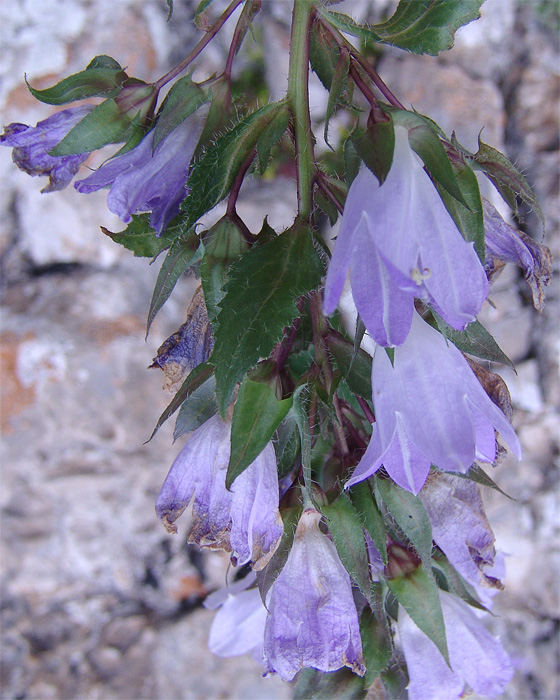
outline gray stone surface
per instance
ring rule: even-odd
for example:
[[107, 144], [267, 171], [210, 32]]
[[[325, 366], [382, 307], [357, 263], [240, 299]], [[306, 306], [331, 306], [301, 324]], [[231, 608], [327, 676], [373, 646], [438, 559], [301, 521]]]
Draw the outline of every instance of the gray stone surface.
[[[156, 321], [146, 344], [143, 327], [157, 268], [120, 249], [99, 232], [100, 223], [115, 231], [122, 227], [106, 210], [104, 193], [86, 197], [73, 191], [41, 196], [39, 182], [14, 169], [7, 149], [0, 149], [1, 262], [3, 289], [1, 316], [2, 418], [2, 620], [1, 697], [7, 699], [191, 700], [284, 700], [292, 690], [277, 679], [261, 679], [259, 665], [249, 657], [225, 660], [211, 656], [205, 645], [213, 614], [199, 606], [205, 593], [222, 585], [228, 560], [219, 553], [201, 554], [184, 544], [185, 521], [176, 537], [167, 535], [156, 519], [152, 504], [180, 444], [173, 445], [170, 425], [145, 445], [157, 417], [168, 402], [159, 372], [145, 370], [160, 343], [183, 322], [194, 281], [184, 278]], [[530, 308], [530, 296], [521, 275], [512, 267], [499, 278], [483, 320], [517, 364], [518, 375], [504, 371], [516, 411], [514, 421], [524, 448], [524, 462], [508, 457], [492, 475], [515, 502], [488, 490], [485, 501], [502, 550], [507, 554], [508, 581], [505, 592], [496, 598], [495, 629], [516, 661], [518, 672], [505, 697], [514, 700], [558, 698], [559, 550], [558, 455], [560, 391], [558, 275], [548, 290], [548, 303], [540, 316]], [[481, 21], [459, 30], [455, 49], [438, 59], [386, 51], [378, 69], [402, 101], [430, 115], [474, 149], [482, 125], [485, 140], [507, 151], [535, 186], [547, 219], [547, 245], [560, 255], [558, 192], [558, 97], [559, 67], [557, 37], [544, 23], [539, 1], [487, 0]], [[166, 25], [164, 0], [96, 0], [89, 2], [50, 0], [41, 3], [4, 0], [1, 10], [3, 55], [0, 67], [2, 120], [35, 122], [51, 112], [27, 95], [22, 76], [41, 88], [85, 66], [94, 54], [110, 53], [143, 79], [152, 79], [182, 57], [193, 44], [192, 3], [176, 1], [175, 21]], [[239, 209], [255, 231], [266, 213], [277, 227], [289, 224], [296, 200], [289, 178], [277, 184], [246, 188]], [[221, 42], [199, 70], [208, 73], [218, 68], [228, 44]], [[276, 12], [270, 41], [285, 42], [285, 12]], [[389, 2], [356, 7], [359, 16], [378, 17]], [[529, 211], [524, 230], [541, 241], [541, 226]], [[316, 94], [316, 115], [324, 108], [324, 95]]]

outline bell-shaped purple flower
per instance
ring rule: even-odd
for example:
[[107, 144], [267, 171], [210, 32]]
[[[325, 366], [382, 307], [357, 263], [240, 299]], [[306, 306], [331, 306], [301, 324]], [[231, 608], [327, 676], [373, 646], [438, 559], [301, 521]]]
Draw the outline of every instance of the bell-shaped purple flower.
[[267, 603], [269, 611], [265, 629], [264, 650], [265, 673], [276, 672], [285, 680], [291, 680], [299, 670], [305, 667], [312, 667], [327, 672], [347, 666], [360, 675], [365, 672], [357, 611], [354, 602], [350, 578], [340, 559], [332, 542], [319, 528], [321, 513], [308, 508], [301, 516], [295, 535], [294, 542], [286, 563], [272, 587]]
[[160, 235], [172, 219], [178, 214], [180, 204], [188, 193], [186, 186], [190, 162], [193, 156], [201, 131], [200, 124], [193, 118], [184, 121], [153, 149], [154, 130], [150, 131], [135, 148], [107, 162], [87, 178], [76, 182], [75, 187], [79, 192], [87, 194], [105, 187], [111, 187], [106, 201], [109, 209], [125, 223], [130, 222], [132, 214], [151, 211], [150, 224]]
[[432, 525], [433, 539], [456, 569], [471, 585], [502, 588], [501, 581], [487, 574], [495, 564], [496, 551], [494, 545], [495, 538], [485, 513], [479, 486], [475, 483], [466, 479], [449, 474], [433, 471], [429, 476], [419, 495]]
[[450, 663], [450, 668], [434, 643], [418, 628], [403, 607], [399, 605], [398, 628], [409, 676], [408, 694], [409, 700], [458, 700], [464, 696], [465, 684], [473, 691], [483, 696], [495, 697], [503, 693], [514, 672], [512, 664], [500, 641], [489, 632], [477, 612], [460, 599], [444, 591], [440, 591], [440, 598], [444, 620]]
[[535, 308], [541, 312], [544, 305], [544, 288], [549, 284], [551, 276], [552, 256], [549, 248], [537, 243], [525, 233], [517, 230], [505, 222], [499, 213], [487, 199], [483, 199], [485, 238], [487, 255], [486, 266], [490, 276], [494, 271], [496, 259], [516, 264], [523, 270], [525, 278], [531, 289]]
[[327, 274], [324, 298], [324, 310], [327, 315], [334, 311], [343, 288], [348, 268], [353, 295], [357, 309], [370, 335], [380, 344], [385, 346], [402, 344], [408, 334], [413, 312], [414, 296], [431, 305], [452, 327], [462, 330], [474, 320], [487, 296], [488, 282], [482, 265], [471, 243], [465, 241], [445, 207], [420, 160], [410, 147], [407, 130], [396, 126], [393, 162], [387, 177], [382, 186], [368, 168], [363, 168], [350, 187], [336, 244]]
[[394, 362], [392, 363], [383, 347], [376, 347], [372, 368], [372, 398], [375, 416], [370, 442], [367, 449], [346, 485], [348, 487], [371, 476], [382, 464], [396, 483], [415, 494], [422, 488], [432, 464], [445, 471], [467, 472], [475, 459], [484, 462], [493, 462], [496, 457], [495, 429], [499, 432], [517, 457], [521, 459], [521, 448], [515, 432], [505, 415], [492, 401], [482, 387], [461, 352], [415, 313], [413, 317], [410, 333], [403, 345], [394, 349]]
[[12, 158], [18, 167], [25, 172], [33, 176], [48, 175], [49, 183], [42, 189], [44, 193], [63, 189], [68, 185], [78, 170], [81, 163], [87, 159], [89, 152], [65, 156], [51, 156], [47, 153], [54, 148], [68, 133], [79, 122], [93, 109], [94, 105], [85, 105], [67, 109], [57, 112], [33, 127], [18, 123], [11, 123], [0, 137], [0, 144], [13, 148]]
[[209, 548], [229, 551], [235, 566], [250, 562], [255, 570], [263, 568], [275, 551], [283, 533], [283, 523], [278, 509], [279, 493], [276, 459], [273, 446], [270, 442], [252, 464], [235, 479], [230, 491], [226, 490], [225, 481], [230, 455], [231, 424], [215, 415], [193, 432], [171, 467], [156, 502], [156, 513], [170, 532], [177, 532], [174, 522], [194, 498], [192, 526], [187, 541]]

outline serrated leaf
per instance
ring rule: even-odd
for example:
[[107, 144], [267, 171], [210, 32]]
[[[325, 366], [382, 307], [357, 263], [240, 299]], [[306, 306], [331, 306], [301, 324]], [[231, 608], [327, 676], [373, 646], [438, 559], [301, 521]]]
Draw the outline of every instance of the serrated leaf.
[[478, 320], [474, 321], [467, 326], [464, 331], [457, 331], [446, 323], [437, 313], [432, 310], [432, 313], [442, 334], [449, 340], [460, 350], [486, 360], [500, 363], [510, 367], [515, 371], [515, 366], [500, 348], [492, 336]]
[[341, 371], [345, 380], [352, 391], [367, 400], [371, 400], [372, 396], [371, 374], [372, 358], [364, 351], [359, 349], [355, 355], [353, 344], [346, 340], [338, 333], [331, 331], [326, 338], [326, 342], [329, 350]]
[[450, 196], [442, 187], [438, 186], [439, 193], [448, 211], [466, 240], [474, 243], [474, 247], [482, 264], [484, 264], [486, 252], [485, 245], [485, 235], [482, 202], [477, 177], [471, 168], [463, 163], [454, 167], [457, 184], [468, 207], [463, 206], [456, 198]]
[[232, 263], [239, 259], [241, 255], [247, 251], [249, 245], [236, 225], [225, 217], [219, 221], [205, 234], [203, 239], [205, 250], [205, 255], [200, 267], [201, 282], [204, 291], [206, 306], [211, 323], [215, 322], [219, 312], [218, 305], [224, 297], [223, 289], [228, 279], [228, 270]]
[[85, 70], [67, 77], [52, 87], [42, 90], [37, 90], [28, 85], [28, 89], [34, 97], [44, 103], [55, 105], [60, 105], [90, 97], [101, 96], [110, 97], [117, 94], [121, 86], [128, 77], [117, 61], [108, 56], [101, 55], [94, 58]]
[[160, 416], [152, 433], [147, 442], [151, 440], [159, 429], [167, 419], [177, 411], [188, 396], [189, 396], [213, 374], [214, 367], [207, 363], [201, 363], [191, 371], [169, 404]]
[[321, 511], [328, 521], [327, 525], [340, 558], [344, 566], [367, 600], [373, 607], [373, 588], [369, 573], [369, 564], [365, 542], [362, 521], [347, 495], [343, 492], [333, 504], [321, 507]]
[[340, 102], [341, 97], [344, 91], [350, 66], [350, 58], [347, 51], [341, 51], [332, 76], [331, 84], [325, 118], [324, 133], [325, 142], [330, 146], [328, 139], [328, 129], [331, 118]]
[[401, 0], [394, 14], [385, 22], [371, 27], [381, 41], [418, 54], [426, 54], [435, 55], [452, 47], [454, 42], [454, 34], [458, 28], [480, 17], [479, 9], [485, 0], [407, 0]]
[[[365, 606], [360, 618], [360, 627], [365, 666], [366, 670], [365, 678], [366, 686], [370, 686], [378, 675], [387, 667], [391, 660], [393, 650], [390, 633], [386, 619], [379, 619], [372, 609], [367, 606]], [[380, 604], [377, 608], [381, 609]]]
[[361, 39], [366, 42], [378, 42], [380, 38], [370, 25], [357, 23], [352, 17], [338, 12], [331, 12], [318, 5], [317, 10], [325, 20], [343, 32], [348, 33]]
[[363, 161], [379, 181], [380, 185], [385, 181], [391, 167], [393, 158], [395, 138], [392, 117], [386, 122], [378, 122], [368, 125], [366, 129], [356, 129], [351, 137], [360, 156]]
[[375, 483], [381, 497], [392, 517], [414, 547], [426, 567], [427, 572], [431, 572], [432, 539], [432, 529], [430, 521], [420, 498], [407, 491], [388, 479], [375, 478]]
[[368, 481], [364, 481], [354, 485], [349, 491], [349, 495], [356, 511], [360, 518], [362, 525], [367, 531], [371, 537], [377, 549], [380, 553], [384, 564], [387, 564], [387, 536], [383, 517], [378, 508]]
[[290, 117], [290, 112], [286, 104], [284, 105], [273, 118], [269, 125], [265, 128], [260, 137], [257, 144], [257, 151], [259, 163], [259, 171], [262, 176], [268, 164], [272, 148], [280, 140], [287, 129]]
[[173, 437], [174, 441], [186, 433], [192, 432], [217, 413], [217, 404], [215, 398], [215, 378], [211, 376], [187, 397], [182, 404], [176, 420]]
[[406, 575], [387, 580], [388, 587], [398, 601], [405, 609], [416, 624], [434, 643], [449, 664], [444, 620], [437, 586], [433, 577], [426, 572], [424, 565], [420, 565], [417, 569]]
[[192, 81], [190, 74], [180, 79], [172, 86], [159, 110], [154, 131], [153, 149], [155, 150], [160, 142], [165, 138], [188, 117], [207, 101], [207, 97], [202, 89]]
[[312, 668], [304, 668], [297, 675], [293, 682], [294, 689], [293, 700], [350, 700], [363, 700], [366, 696], [366, 691], [364, 680], [347, 668], [342, 668], [336, 671], [326, 673]]
[[154, 258], [164, 250], [170, 247], [177, 236], [176, 229], [169, 227], [165, 230], [162, 235], [158, 237], [149, 223], [149, 214], [132, 215], [132, 220], [125, 230], [120, 232], [112, 232], [102, 226], [101, 229], [105, 235], [118, 244], [133, 252], [135, 257], [145, 257]]
[[214, 143], [210, 145], [201, 158], [193, 167], [189, 180], [190, 193], [180, 206], [187, 216], [187, 225], [194, 225], [198, 219], [220, 202], [229, 192], [239, 170], [251, 153], [264, 130], [284, 106], [285, 102], [276, 102], [260, 108], [240, 121], [224, 135], [218, 137]]
[[234, 481], [259, 455], [271, 439], [275, 431], [290, 409], [292, 404], [292, 399], [277, 400], [274, 390], [271, 386], [245, 378], [240, 387], [234, 408], [233, 414], [231, 438], [231, 454], [226, 477], [226, 488], [230, 489]]
[[[475, 164], [488, 175], [492, 181], [508, 188], [525, 203], [533, 209], [544, 226], [544, 216], [536, 195], [523, 175], [509, 160], [504, 154], [484, 143], [479, 139], [479, 149], [473, 157]], [[517, 214], [517, 208], [514, 200], [513, 207]]]
[[271, 241], [252, 248], [233, 265], [225, 296], [221, 302], [215, 333], [216, 340], [212, 360], [216, 368], [217, 392], [220, 413], [224, 415], [236, 384], [260, 359], [269, 355], [275, 344], [282, 339], [284, 328], [290, 325], [299, 313], [296, 304], [297, 298], [319, 286], [322, 270], [322, 265], [315, 251], [310, 231], [305, 228], [297, 228], [285, 232]]
[[158, 275], [152, 296], [148, 313], [146, 334], [148, 334], [152, 323], [155, 317], [172, 292], [178, 280], [183, 273], [202, 258], [205, 249], [192, 229], [186, 237], [174, 241], [163, 262]]
[[281, 513], [284, 526], [284, 531], [278, 547], [267, 565], [263, 569], [256, 572], [258, 586], [262, 601], [265, 606], [268, 592], [276, 579], [279, 575], [284, 567], [292, 547], [296, 529], [302, 512], [301, 506], [282, 508]]

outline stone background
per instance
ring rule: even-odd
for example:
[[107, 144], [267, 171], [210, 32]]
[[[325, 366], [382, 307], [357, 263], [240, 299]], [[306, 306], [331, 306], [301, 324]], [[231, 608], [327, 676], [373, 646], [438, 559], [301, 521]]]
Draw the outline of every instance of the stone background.
[[[223, 584], [227, 560], [219, 554], [202, 555], [181, 538], [168, 536], [155, 517], [152, 503], [180, 445], [172, 445], [172, 425], [165, 426], [151, 443], [143, 444], [170, 397], [161, 390], [161, 374], [145, 370], [160, 343], [183, 322], [193, 283], [185, 278], [160, 314], [144, 344], [144, 321], [157, 271], [101, 235], [100, 224], [116, 231], [123, 227], [106, 209], [104, 192], [84, 197], [72, 189], [41, 196], [40, 183], [15, 169], [7, 149], [0, 149], [0, 247], [2, 272], [1, 345], [2, 379], [2, 635], [1, 698], [14, 699], [274, 700], [290, 697], [290, 688], [277, 679], [260, 679], [259, 665], [250, 658], [217, 659], [205, 649], [212, 614], [201, 607], [203, 594]], [[548, 301], [542, 316], [531, 308], [529, 291], [517, 269], [503, 273], [484, 312], [484, 322], [517, 365], [518, 374], [505, 372], [516, 410], [514, 421], [526, 453], [522, 464], [508, 458], [492, 476], [516, 501], [492, 492], [485, 498], [501, 549], [507, 553], [508, 581], [505, 593], [498, 597], [493, 625], [517, 663], [518, 673], [504, 697], [517, 700], [558, 698], [559, 558], [558, 450], [560, 387], [558, 369], [559, 275], [548, 288]], [[559, 67], [557, 3], [552, 0], [487, 0], [481, 20], [458, 31], [455, 49], [437, 59], [386, 50], [379, 69], [400, 100], [431, 116], [473, 150], [481, 127], [485, 141], [507, 152], [535, 186], [547, 219], [546, 243], [559, 260], [558, 115]], [[167, 24], [164, 0], [3, 0], [0, 9], [1, 44], [0, 95], [3, 122], [35, 123], [52, 112], [27, 94], [23, 72], [34, 86], [45, 87], [85, 66], [94, 54], [109, 53], [144, 80], [154, 79], [183, 57], [194, 43], [194, 29], [189, 21], [194, 3], [176, 0], [173, 20]], [[289, 223], [294, 205], [293, 183], [288, 179], [247, 187], [240, 211], [256, 228], [266, 213], [276, 227]], [[276, 92], [282, 93], [285, 67], [273, 51], [287, 44], [290, 3], [264, 1], [267, 77]], [[354, 16], [376, 19], [390, 2], [352, 2]], [[203, 71], [218, 70], [228, 43], [221, 39], [204, 55]], [[540, 242], [543, 233], [535, 216], [528, 211], [524, 228]], [[325, 93], [313, 80], [314, 116], [325, 109]]]

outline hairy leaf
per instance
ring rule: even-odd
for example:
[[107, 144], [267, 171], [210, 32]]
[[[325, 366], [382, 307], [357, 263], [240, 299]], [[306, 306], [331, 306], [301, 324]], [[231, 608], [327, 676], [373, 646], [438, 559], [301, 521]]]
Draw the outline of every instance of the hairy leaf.
[[328, 90], [330, 90], [334, 72], [339, 60], [340, 50], [338, 46], [329, 32], [316, 21], [311, 28], [309, 50], [310, 63], [313, 71], [316, 73], [324, 87]]
[[331, 331], [326, 338], [327, 345], [330, 352], [335, 360], [351, 390], [363, 398], [370, 400], [372, 396], [371, 375], [372, 359], [366, 352], [360, 349], [355, 353], [353, 344], [334, 331]]
[[345, 89], [348, 74], [350, 66], [350, 58], [347, 51], [342, 51], [333, 73], [325, 118], [324, 133], [325, 142], [330, 146], [328, 139], [328, 129], [331, 118], [340, 102], [341, 97]]
[[207, 98], [202, 89], [188, 75], [182, 78], [175, 83], [169, 91], [159, 110], [154, 133], [153, 148], [155, 150], [160, 142], [165, 138], [188, 117], [196, 111], [200, 106], [206, 102]]
[[149, 223], [149, 214], [132, 215], [132, 220], [125, 230], [120, 232], [112, 232], [101, 226], [101, 230], [112, 240], [133, 252], [135, 257], [145, 257], [154, 258], [165, 249], [169, 248], [178, 235], [176, 229], [172, 224], [158, 237]]
[[383, 562], [387, 563], [386, 531], [383, 517], [378, 508], [374, 497], [371, 488], [369, 481], [363, 481], [353, 486], [348, 493], [350, 497], [363, 526], [368, 532], [381, 555]]
[[[390, 633], [386, 619], [379, 614], [374, 613], [370, 607], [365, 606], [360, 618], [360, 627], [365, 665], [366, 669], [365, 680], [367, 686], [371, 685], [377, 676], [387, 667], [391, 660], [393, 650]], [[381, 610], [381, 604], [375, 607]]]
[[273, 147], [282, 137], [288, 126], [290, 115], [287, 105], [284, 105], [278, 112], [268, 126], [264, 130], [257, 143], [257, 150], [259, 162], [259, 170], [262, 175], [267, 167], [271, 151]]

